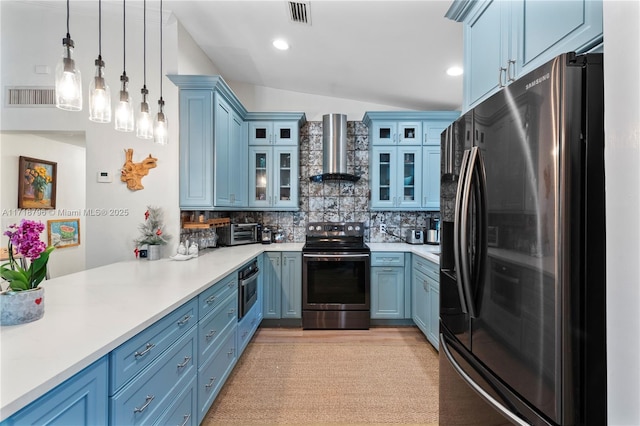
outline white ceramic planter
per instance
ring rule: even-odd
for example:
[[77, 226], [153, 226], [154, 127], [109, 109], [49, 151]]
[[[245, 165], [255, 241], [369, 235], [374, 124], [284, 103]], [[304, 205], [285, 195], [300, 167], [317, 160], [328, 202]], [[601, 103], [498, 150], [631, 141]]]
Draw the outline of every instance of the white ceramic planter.
[[14, 292], [8, 291], [0, 293], [0, 325], [13, 325], [31, 322], [42, 318], [44, 314], [44, 288], [38, 288], [31, 290]]

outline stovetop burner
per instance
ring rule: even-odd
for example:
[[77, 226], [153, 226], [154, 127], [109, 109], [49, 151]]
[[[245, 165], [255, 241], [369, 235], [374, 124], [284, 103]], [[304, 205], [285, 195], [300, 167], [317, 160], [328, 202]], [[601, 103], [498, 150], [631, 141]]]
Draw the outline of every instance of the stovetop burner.
[[303, 252], [315, 251], [334, 252], [370, 251], [368, 246], [364, 242], [364, 226], [362, 222], [312, 222], [307, 225], [306, 243], [303, 248]]

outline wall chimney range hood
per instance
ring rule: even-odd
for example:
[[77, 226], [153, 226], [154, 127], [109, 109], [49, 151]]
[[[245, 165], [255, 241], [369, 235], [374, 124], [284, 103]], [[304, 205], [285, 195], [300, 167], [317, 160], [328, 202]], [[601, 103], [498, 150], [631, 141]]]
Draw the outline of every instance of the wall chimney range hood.
[[347, 172], [347, 116], [344, 114], [327, 114], [323, 116], [323, 172], [321, 175], [311, 176], [310, 180], [314, 182], [335, 181], [345, 181], [356, 182], [361, 178]]

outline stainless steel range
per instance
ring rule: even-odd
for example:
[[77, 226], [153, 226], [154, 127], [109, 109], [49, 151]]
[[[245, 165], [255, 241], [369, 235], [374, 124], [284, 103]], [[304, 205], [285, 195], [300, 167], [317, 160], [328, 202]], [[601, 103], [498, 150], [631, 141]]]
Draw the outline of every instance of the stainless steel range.
[[364, 225], [360, 222], [318, 222], [309, 224], [307, 228], [306, 243], [303, 249], [303, 290], [302, 311], [303, 329], [368, 329], [370, 322], [370, 249], [364, 242]]

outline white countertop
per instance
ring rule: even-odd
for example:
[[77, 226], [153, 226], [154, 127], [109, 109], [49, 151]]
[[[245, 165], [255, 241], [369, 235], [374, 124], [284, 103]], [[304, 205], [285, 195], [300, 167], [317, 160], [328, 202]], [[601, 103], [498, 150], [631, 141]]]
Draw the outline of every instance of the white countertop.
[[[45, 281], [41, 285], [45, 290], [45, 313], [42, 319], [22, 325], [0, 327], [0, 422], [85, 368], [241, 266], [252, 258], [266, 251], [301, 251], [304, 243], [283, 243], [266, 245], [254, 244], [216, 249], [188, 261], [174, 261], [166, 258], [156, 261], [134, 260], [103, 266]], [[440, 252], [439, 246], [392, 243], [369, 243], [371, 251], [401, 251], [414, 253], [437, 263], [440, 258], [432, 253]]]
[[0, 422], [45, 393], [82, 370], [144, 329], [200, 293], [249, 260], [265, 251], [300, 251], [303, 244], [283, 244], [265, 245], [255, 244], [217, 249], [185, 262], [162, 259], [157, 261], [135, 260], [112, 264], [52, 279], [41, 284], [45, 291], [45, 313], [42, 319], [26, 324], [0, 327]]

